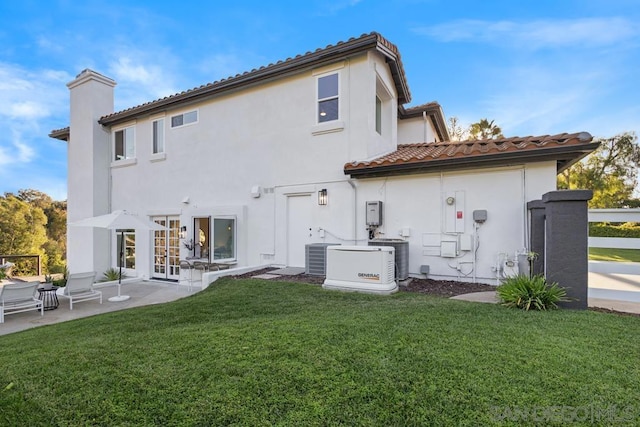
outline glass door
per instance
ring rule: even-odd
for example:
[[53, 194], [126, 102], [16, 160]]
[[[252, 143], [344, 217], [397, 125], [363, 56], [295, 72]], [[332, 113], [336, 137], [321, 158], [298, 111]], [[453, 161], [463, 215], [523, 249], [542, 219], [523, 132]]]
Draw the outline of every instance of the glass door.
[[158, 230], [154, 232], [154, 256], [153, 277], [162, 279], [179, 280], [179, 268], [180, 242], [179, 237], [180, 221], [178, 216], [161, 216], [152, 218], [154, 221], [165, 228], [164, 230]]

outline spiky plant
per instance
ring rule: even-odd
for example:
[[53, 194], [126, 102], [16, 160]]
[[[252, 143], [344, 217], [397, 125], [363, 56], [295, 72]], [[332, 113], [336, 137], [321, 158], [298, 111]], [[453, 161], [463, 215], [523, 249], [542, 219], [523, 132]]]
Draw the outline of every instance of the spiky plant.
[[557, 303], [569, 301], [566, 295], [566, 290], [555, 283], [548, 284], [545, 278], [541, 275], [536, 275], [531, 277], [524, 275], [520, 275], [508, 278], [497, 288], [497, 293], [502, 305], [522, 309], [526, 311], [531, 310], [545, 310], [558, 308]]
[[[102, 282], [114, 281], [119, 279], [119, 270], [115, 268], [110, 268], [104, 272], [101, 281]], [[127, 275], [123, 271], [122, 275], [122, 279], [123, 278]]]

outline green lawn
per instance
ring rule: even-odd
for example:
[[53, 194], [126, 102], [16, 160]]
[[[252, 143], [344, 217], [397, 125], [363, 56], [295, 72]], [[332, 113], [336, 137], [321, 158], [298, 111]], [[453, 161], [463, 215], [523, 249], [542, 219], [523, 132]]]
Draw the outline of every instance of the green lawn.
[[546, 424], [580, 420], [586, 425], [609, 425], [614, 421], [636, 424], [640, 419], [638, 392], [640, 388], [640, 318], [585, 311], [521, 312], [490, 304], [469, 303], [404, 292], [390, 297], [326, 291], [311, 285], [251, 280], [222, 279], [206, 290], [191, 297], [168, 304], [138, 308], [25, 331], [0, 338], [0, 425], [250, 425], [399, 425], [505, 425], [505, 421], [526, 419]]
[[625, 249], [603, 248], [589, 248], [589, 260], [602, 261], [632, 262], [640, 262], [640, 250], [634, 249]]

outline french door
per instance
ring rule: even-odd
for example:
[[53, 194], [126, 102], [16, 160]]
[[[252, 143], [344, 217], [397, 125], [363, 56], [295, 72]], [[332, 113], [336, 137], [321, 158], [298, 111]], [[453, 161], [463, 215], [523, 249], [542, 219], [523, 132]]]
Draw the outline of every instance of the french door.
[[154, 232], [154, 254], [153, 277], [162, 279], [179, 280], [179, 271], [180, 241], [179, 237], [180, 221], [178, 216], [157, 216], [152, 219], [157, 223], [166, 228], [163, 230], [158, 230]]

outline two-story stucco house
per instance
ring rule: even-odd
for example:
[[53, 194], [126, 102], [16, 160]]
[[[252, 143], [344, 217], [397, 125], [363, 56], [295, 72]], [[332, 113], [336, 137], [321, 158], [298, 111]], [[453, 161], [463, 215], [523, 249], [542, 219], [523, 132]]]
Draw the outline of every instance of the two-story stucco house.
[[[398, 48], [378, 34], [372, 33], [121, 111], [113, 112], [114, 81], [91, 70], [84, 70], [70, 84], [70, 126], [49, 135], [68, 142], [68, 217], [70, 222], [123, 209], [166, 226], [166, 231], [126, 233], [126, 270], [146, 278], [179, 279], [178, 259], [194, 256], [241, 266], [266, 265], [305, 266], [305, 245], [314, 242], [366, 245], [370, 237], [402, 239], [408, 242], [409, 274], [421, 276], [428, 270], [430, 277], [495, 283], [502, 261], [529, 247], [526, 203], [556, 188], [556, 174], [597, 147], [588, 133], [480, 141], [450, 142], [442, 109], [434, 102], [408, 108], [411, 97]], [[68, 264], [71, 271], [102, 271], [117, 265], [118, 232], [69, 227], [68, 238]], [[374, 206], [382, 213], [372, 222], [366, 206]]]

